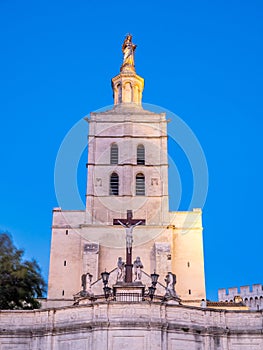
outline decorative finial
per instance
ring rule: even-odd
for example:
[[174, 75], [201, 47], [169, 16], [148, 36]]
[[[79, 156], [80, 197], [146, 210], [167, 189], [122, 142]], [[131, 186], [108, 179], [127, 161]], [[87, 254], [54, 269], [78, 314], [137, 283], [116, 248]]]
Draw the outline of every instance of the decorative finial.
[[[132, 43], [132, 34], [127, 34], [122, 45], [123, 61], [120, 70], [120, 74], [112, 78], [112, 84], [114, 99], [114, 105], [120, 105], [133, 108], [137, 106], [141, 106], [142, 98], [142, 94], [144, 86], [144, 79], [136, 74], [135, 70], [134, 59], [134, 53], [137, 46]], [[127, 219], [126, 223], [123, 220], [123, 224], [126, 224], [132, 219], [132, 212], [131, 217], [127, 215]], [[116, 219], [116, 224], [120, 223]]]
[[134, 70], [134, 53], [137, 46], [138, 45], [133, 44], [132, 41], [132, 36], [131, 34], [127, 34], [124, 41], [122, 46], [123, 58], [123, 62], [121, 70], [122, 70], [125, 68], [130, 68]]

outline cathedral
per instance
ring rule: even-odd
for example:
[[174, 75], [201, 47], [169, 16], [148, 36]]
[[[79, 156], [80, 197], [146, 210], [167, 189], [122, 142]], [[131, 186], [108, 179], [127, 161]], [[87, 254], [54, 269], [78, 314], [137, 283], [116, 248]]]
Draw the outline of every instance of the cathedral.
[[163, 112], [159, 114], [143, 109], [142, 100], [144, 81], [135, 71], [134, 56], [136, 46], [132, 42], [131, 35], [127, 35], [122, 47], [123, 61], [119, 74], [112, 78], [112, 86], [115, 106], [110, 110], [98, 113], [91, 113], [87, 121], [89, 126], [88, 143], [86, 209], [82, 211], [66, 211], [61, 208], [55, 208], [53, 212], [52, 236], [48, 290], [48, 305], [61, 305], [62, 301], [72, 302], [73, 295], [79, 291], [81, 286], [81, 275], [89, 273], [92, 277], [94, 282], [100, 278], [102, 272], [106, 269], [110, 271], [116, 267], [118, 257], [125, 259], [125, 231], [119, 222], [127, 217], [127, 212], [131, 212], [133, 219], [142, 222], [133, 231], [133, 253], [141, 259], [145, 273], [150, 274], [156, 271], [159, 275], [159, 281], [163, 284], [168, 271], [176, 275], [176, 292], [182, 300], [195, 302], [199, 305], [201, 300], [206, 298], [205, 287], [201, 209], [195, 207], [193, 211], [179, 212], [170, 212], [168, 202], [167, 118]]
[[194, 208], [190, 211], [169, 212], [168, 188], [167, 124], [166, 113], [154, 113], [142, 107], [144, 79], [136, 74], [134, 59], [136, 47], [131, 35], [127, 35], [122, 46], [123, 59], [119, 74], [112, 78], [114, 105], [109, 111], [91, 113], [87, 119], [88, 127], [88, 150], [86, 204], [85, 210], [64, 210], [60, 207], [53, 209], [52, 233], [47, 300], [42, 300], [42, 310], [0, 310], [0, 349], [11, 350], [37, 349], [42, 350], [116, 350], [120, 349], [139, 350], [157, 349], [168, 350], [263, 350], [263, 311], [249, 311], [240, 298], [235, 298], [229, 302], [224, 301], [225, 290], [221, 291], [222, 302], [210, 302], [206, 300], [202, 227], [202, 212], [200, 208]]

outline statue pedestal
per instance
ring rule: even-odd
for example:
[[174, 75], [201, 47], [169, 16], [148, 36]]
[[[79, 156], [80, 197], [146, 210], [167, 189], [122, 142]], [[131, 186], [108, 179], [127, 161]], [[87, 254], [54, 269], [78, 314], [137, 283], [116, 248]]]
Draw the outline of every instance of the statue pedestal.
[[116, 301], [125, 302], [139, 302], [143, 301], [144, 297], [144, 293], [145, 287], [141, 282], [134, 282], [130, 283], [122, 282], [116, 282], [118, 283], [113, 286], [113, 294]]
[[[125, 264], [125, 283], [130, 284], [132, 284], [133, 274], [133, 264], [130, 263], [130, 262]], [[131, 255], [130, 257], [128, 254], [126, 259], [131, 260]]]

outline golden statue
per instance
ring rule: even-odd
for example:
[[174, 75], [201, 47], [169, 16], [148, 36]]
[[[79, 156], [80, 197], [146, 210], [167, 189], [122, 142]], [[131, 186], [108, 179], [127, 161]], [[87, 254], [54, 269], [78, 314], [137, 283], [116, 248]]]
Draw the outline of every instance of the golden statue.
[[129, 33], [126, 37], [122, 46], [123, 58], [123, 63], [122, 67], [126, 66], [130, 66], [134, 67], [134, 52], [137, 46], [138, 45], [133, 44], [132, 41], [132, 35], [130, 34]]

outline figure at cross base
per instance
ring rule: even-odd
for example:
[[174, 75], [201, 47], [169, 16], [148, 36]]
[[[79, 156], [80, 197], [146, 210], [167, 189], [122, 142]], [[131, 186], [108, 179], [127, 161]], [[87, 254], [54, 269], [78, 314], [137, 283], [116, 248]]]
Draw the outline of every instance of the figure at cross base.
[[123, 282], [125, 278], [125, 263], [122, 259], [122, 257], [119, 257], [117, 263], [117, 282]]
[[131, 250], [133, 241], [133, 235], [132, 235], [134, 227], [135, 227], [141, 223], [143, 221], [140, 221], [132, 225], [128, 222], [125, 224], [124, 224], [119, 220], [118, 219], [118, 223], [124, 227], [125, 228], [126, 236], [126, 247], [128, 251], [129, 254], [131, 254]]
[[141, 269], [143, 268], [143, 265], [141, 261], [140, 257], [136, 257], [136, 260], [134, 262], [134, 273], [135, 277], [134, 282], [141, 281], [142, 273]]

